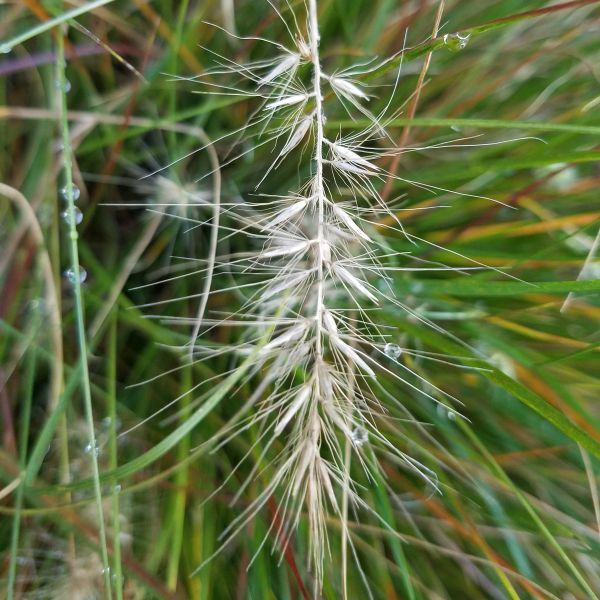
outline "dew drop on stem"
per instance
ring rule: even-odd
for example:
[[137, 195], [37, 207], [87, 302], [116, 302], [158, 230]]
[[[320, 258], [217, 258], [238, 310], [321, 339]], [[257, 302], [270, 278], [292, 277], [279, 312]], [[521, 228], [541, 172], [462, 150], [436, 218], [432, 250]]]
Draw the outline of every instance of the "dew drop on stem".
[[368, 433], [366, 429], [362, 427], [358, 426], [351, 433], [351, 438], [354, 443], [359, 447], [365, 444], [368, 440]]
[[[80, 198], [81, 192], [79, 188], [74, 184], [72, 184], [71, 187], [72, 201], [76, 201]], [[65, 185], [60, 191], [61, 195], [64, 200], [69, 200], [69, 186]]]
[[[74, 220], [76, 225], [82, 224], [83, 219], [83, 213], [78, 207], [74, 207]], [[61, 214], [61, 216], [66, 223], [70, 223], [70, 215], [69, 210], [64, 210]]]
[[401, 347], [396, 344], [392, 343], [387, 343], [384, 347], [384, 352], [388, 357], [393, 359], [397, 359], [401, 356], [402, 352]]
[[444, 43], [449, 50], [456, 52], [464, 49], [467, 45], [470, 38], [470, 34], [453, 33], [449, 34], [445, 34], [443, 38]]
[[89, 443], [84, 447], [84, 452], [89, 455], [92, 454], [92, 449], [94, 450], [94, 454], [97, 458], [98, 457], [100, 453], [100, 449], [98, 445], [96, 444], [94, 448], [91, 443]]
[[65, 79], [61, 86], [61, 80], [56, 80], [55, 83], [55, 87], [60, 90], [61, 89], [66, 93], [68, 93], [71, 89], [71, 84], [69, 80]]
[[438, 414], [442, 417], [444, 417], [452, 421], [456, 420], [457, 416], [457, 413], [451, 409], [449, 409], [445, 406], [442, 404], [438, 404], [436, 409]]
[[12, 47], [7, 44], [0, 44], [0, 54], [7, 54], [11, 52], [12, 51]]
[[65, 278], [72, 284], [76, 284], [77, 280], [81, 283], [85, 282], [87, 278], [87, 271], [80, 266], [78, 270], [78, 276], [76, 272], [73, 268], [67, 269], [64, 273]]

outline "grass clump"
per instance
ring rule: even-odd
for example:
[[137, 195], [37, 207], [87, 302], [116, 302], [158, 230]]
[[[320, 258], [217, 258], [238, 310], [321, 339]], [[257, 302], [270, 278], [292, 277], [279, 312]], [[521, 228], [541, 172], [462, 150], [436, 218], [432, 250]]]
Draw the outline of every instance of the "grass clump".
[[408, 3], [352, 1], [178, 3], [174, 2], [31, 3], [2, 7], [0, 74], [0, 167], [1, 403], [4, 436], [0, 453], [2, 597], [197, 598], [595, 598], [600, 597], [597, 378], [600, 205], [597, 200], [598, 89], [594, 69], [599, 53], [599, 2], [460, 2]]

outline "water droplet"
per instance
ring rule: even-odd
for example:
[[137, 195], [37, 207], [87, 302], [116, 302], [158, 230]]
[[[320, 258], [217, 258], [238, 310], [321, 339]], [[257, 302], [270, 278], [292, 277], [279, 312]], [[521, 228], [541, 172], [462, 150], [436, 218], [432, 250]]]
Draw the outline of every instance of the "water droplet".
[[364, 444], [368, 441], [368, 433], [366, 429], [362, 427], [358, 426], [351, 433], [351, 438], [354, 443], [358, 446], [362, 446]]
[[71, 268], [67, 269], [64, 273], [65, 278], [71, 283], [74, 284], [79, 280], [79, 283], [83, 283], [87, 278], [87, 271], [80, 266], [78, 270], [78, 279], [75, 270]]
[[395, 360], [400, 357], [402, 353], [402, 349], [396, 344], [390, 343], [386, 343], [384, 347], [384, 353], [389, 357]]
[[442, 404], [438, 404], [436, 408], [437, 412], [441, 417], [445, 417], [450, 420], [452, 421], [456, 420], [458, 414], [454, 411], [448, 408]]
[[466, 47], [470, 38], [470, 34], [453, 33], [449, 34], [445, 34], [443, 38], [444, 43], [448, 49], [454, 52], [460, 51]]
[[121, 484], [116, 484], [113, 489], [114, 491], [114, 492], [118, 493], [120, 492], [122, 488]]
[[[72, 197], [73, 201], [77, 201], [81, 194], [80, 190], [75, 184], [71, 184], [71, 189]], [[60, 192], [63, 199], [68, 200], [69, 198], [69, 186], [67, 185], [62, 188]]]
[[[91, 443], [89, 443], [84, 447], [84, 451], [87, 455], [92, 453], [92, 448], [93, 448]], [[100, 449], [97, 443], [94, 449], [94, 454], [97, 458], [98, 457], [100, 453]]]
[[[83, 214], [81, 210], [77, 207], [75, 205], [74, 210], [74, 214], [75, 224], [78, 225], [83, 221]], [[68, 210], [66, 210], [61, 213], [61, 216], [65, 222], [70, 223], [70, 215]]]
[[0, 54], [7, 54], [11, 52], [12, 51], [12, 47], [7, 44], [0, 44]]
[[[65, 79], [63, 83], [62, 88], [66, 94], [67, 93], [71, 90], [71, 84], [69, 80]], [[61, 83], [59, 80], [55, 80], [55, 85], [57, 89], [61, 89]]]

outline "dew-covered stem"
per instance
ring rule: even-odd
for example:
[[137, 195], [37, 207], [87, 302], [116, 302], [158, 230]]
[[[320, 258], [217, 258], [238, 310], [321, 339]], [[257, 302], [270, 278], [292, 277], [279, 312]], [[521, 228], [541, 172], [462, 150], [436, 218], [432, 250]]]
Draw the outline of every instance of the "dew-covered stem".
[[85, 418], [88, 430], [88, 444], [91, 449], [90, 456], [98, 523], [99, 542], [103, 567], [104, 580], [107, 598], [112, 599], [111, 580], [107, 544], [97, 453], [92, 450], [97, 447], [94, 423], [89, 369], [87, 359], [88, 355], [86, 334], [81, 274], [79, 259], [77, 221], [72, 171], [72, 153], [70, 143], [66, 88], [64, 40], [62, 33], [56, 34], [57, 46], [57, 58], [56, 79], [59, 91], [60, 105], [60, 126], [63, 149], [62, 157], [65, 197], [68, 215], [68, 245], [71, 262], [69, 271], [73, 276], [68, 278], [71, 285], [75, 315], [76, 332], [81, 372], [81, 381]]

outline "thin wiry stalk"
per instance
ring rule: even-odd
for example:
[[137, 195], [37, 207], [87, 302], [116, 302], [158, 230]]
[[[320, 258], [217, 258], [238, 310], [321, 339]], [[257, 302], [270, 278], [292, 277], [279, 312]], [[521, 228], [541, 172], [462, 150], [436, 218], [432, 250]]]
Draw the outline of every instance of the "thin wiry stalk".
[[84, 303], [81, 282], [81, 272], [79, 262], [78, 237], [72, 171], [72, 158], [67, 111], [67, 90], [66, 86], [64, 40], [62, 32], [56, 34], [57, 46], [57, 83], [59, 88], [61, 137], [63, 146], [62, 153], [65, 198], [67, 203], [69, 250], [71, 261], [69, 280], [72, 286], [76, 330], [81, 372], [81, 384], [85, 417], [88, 430], [88, 439], [94, 486], [94, 493], [97, 512], [99, 539], [105, 588], [108, 599], [112, 598], [110, 567], [107, 548], [107, 540], [98, 463], [96, 450], [97, 446], [95, 431], [90, 380], [84, 311]]
[[[55, 358], [52, 362], [52, 373], [48, 406], [52, 410], [57, 410], [63, 377], [63, 349], [61, 333], [61, 322], [57, 291], [50, 258], [44, 244], [44, 236], [36, 215], [29, 202], [19, 191], [0, 182], [0, 194], [12, 201], [23, 215], [29, 230], [40, 252], [42, 269], [44, 277], [46, 306], [48, 311], [53, 350]], [[12, 525], [10, 558], [8, 567], [7, 592], [8, 599], [12, 600], [15, 588], [21, 519], [25, 487], [29, 482], [25, 472], [27, 465], [27, 442], [33, 389], [28, 389], [25, 398], [22, 432], [20, 436], [21, 444], [19, 448], [19, 465], [23, 472], [15, 497], [15, 512]], [[67, 454], [65, 421], [61, 419], [60, 428], [61, 450], [63, 465], [67, 463], [66, 472], [68, 472], [68, 461], [63, 458]], [[28, 369], [31, 368], [30, 377], [33, 378], [35, 355], [28, 360]], [[36, 331], [40, 325], [37, 321], [32, 324], [32, 330]], [[32, 379], [27, 378], [29, 387], [33, 385]]]
[[213, 214], [212, 218], [208, 267], [200, 303], [196, 315], [196, 322], [190, 342], [190, 352], [193, 353], [193, 348], [202, 324], [210, 292], [213, 277], [219, 233], [219, 226], [221, 211], [221, 176], [219, 160], [217, 155], [208, 137], [203, 130], [200, 130], [202, 141], [206, 144], [212, 169], [213, 185]]
[[317, 276], [318, 280], [317, 288], [316, 333], [316, 351], [318, 359], [322, 359], [322, 338], [324, 299], [324, 242], [325, 190], [323, 178], [323, 155], [324, 135], [323, 126], [324, 116], [322, 104], [323, 100], [321, 92], [321, 70], [319, 54], [319, 39], [318, 20], [316, 0], [309, 0], [309, 39], [313, 64], [313, 78], [315, 105], [316, 136], [314, 161], [316, 166], [315, 185], [315, 194], [318, 205], [318, 214], [317, 237], [318, 242]]
[[[323, 125], [325, 117], [323, 110], [323, 100], [321, 90], [321, 69], [319, 53], [319, 33], [317, 7], [316, 0], [309, 0], [309, 26], [308, 31], [313, 67], [313, 78], [315, 105], [316, 134], [314, 159], [316, 168], [314, 191], [318, 205], [318, 218], [317, 231], [318, 247], [317, 270], [317, 304], [315, 317], [316, 327], [316, 351], [315, 364], [319, 365], [323, 360], [323, 339], [324, 290], [325, 282], [324, 270], [325, 248], [324, 230], [325, 224], [325, 188], [323, 176], [323, 156], [324, 136]], [[320, 584], [321, 571], [319, 566], [322, 561], [322, 550], [318, 541], [314, 547], [313, 558], [317, 572], [317, 580]], [[322, 526], [318, 521], [320, 514], [313, 508], [309, 507], [309, 518], [312, 522], [310, 528], [311, 534], [319, 530]], [[317, 365], [315, 380], [315, 395], [319, 397], [324, 394], [323, 386], [324, 382], [319, 381]], [[315, 445], [320, 444], [319, 434], [316, 429], [313, 434]], [[308, 497], [308, 503], [315, 502], [313, 498]]]
[[[408, 122], [404, 127], [399, 142], [399, 147], [404, 149], [407, 141], [409, 137], [411, 125], [410, 121], [414, 118], [417, 108], [422, 88], [430, 65], [433, 52], [429, 51], [426, 55], [419, 76], [415, 92], [412, 97], [407, 116]], [[431, 40], [437, 37], [445, 5], [445, 0], [440, 0], [436, 14], [433, 29], [431, 35]], [[382, 193], [383, 198], [388, 198], [392, 188], [393, 178], [391, 175], [387, 180]], [[390, 167], [391, 174], [396, 174], [402, 154], [398, 153], [394, 158]]]
[[[107, 381], [111, 383], [108, 392], [108, 416], [110, 420], [109, 435], [109, 464], [110, 470], [115, 470], [118, 465], [117, 418], [117, 392], [116, 388], [117, 374], [117, 310], [115, 309], [109, 325], [108, 342], [108, 358]], [[120, 486], [116, 481], [112, 487], [111, 510], [111, 521], [113, 556], [113, 569], [116, 600], [123, 600], [123, 585], [121, 541], [121, 533]]]
[[36, 354], [31, 354], [28, 358], [26, 368], [26, 374], [27, 388], [24, 395], [23, 417], [20, 432], [19, 461], [19, 465], [22, 471], [20, 484], [16, 490], [14, 512], [11, 535], [10, 552], [7, 582], [7, 600], [13, 600], [14, 596], [19, 546], [21, 519], [21, 512], [23, 507], [24, 493], [24, 478], [27, 455], [27, 441], [29, 434], [29, 430], [33, 390], [33, 385], [36, 361]]

